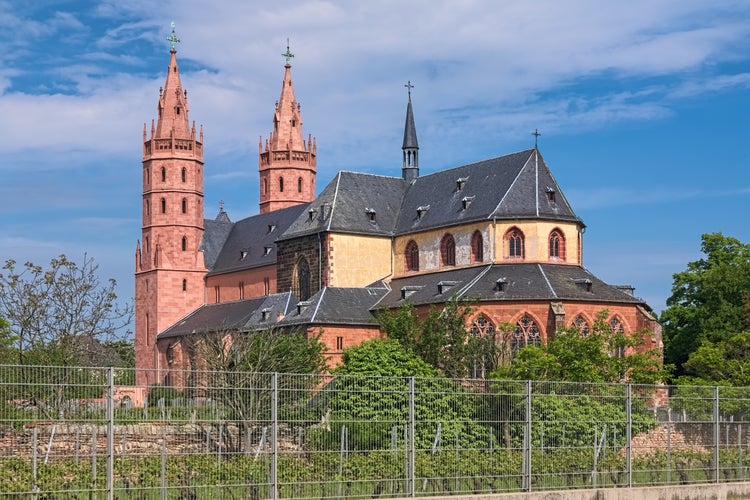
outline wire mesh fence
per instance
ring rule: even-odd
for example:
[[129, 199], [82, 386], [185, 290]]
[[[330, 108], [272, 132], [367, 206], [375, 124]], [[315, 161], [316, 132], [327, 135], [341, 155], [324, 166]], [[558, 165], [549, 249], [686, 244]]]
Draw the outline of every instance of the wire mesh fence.
[[133, 370], [105, 368], [0, 366], [0, 495], [28, 498], [148, 498], [159, 499], [234, 498], [267, 499], [287, 498], [400, 497], [741, 481], [748, 479], [750, 392], [747, 388], [581, 384], [553, 382], [474, 380], [191, 371], [169, 373], [171, 386], [134, 384], [141, 377]]

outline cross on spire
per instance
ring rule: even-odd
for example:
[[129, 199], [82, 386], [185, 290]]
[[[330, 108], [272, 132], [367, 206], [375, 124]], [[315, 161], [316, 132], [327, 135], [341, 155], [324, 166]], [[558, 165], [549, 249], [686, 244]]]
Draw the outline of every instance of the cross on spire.
[[176, 51], [176, 43], [179, 43], [181, 40], [176, 36], [175, 29], [175, 21], [171, 22], [171, 27], [172, 29], [171, 34], [168, 38], [167, 36], [167, 41], [169, 41], [171, 45], [171, 51]]
[[535, 129], [535, 131], [530, 135], [533, 135], [535, 138], [535, 143], [534, 147], [537, 148], [538, 144], [538, 137], [542, 134], [537, 130], [539, 129]]
[[411, 84], [410, 80], [403, 86], [406, 87], [408, 91], [408, 96], [410, 102], [411, 99], [411, 89], [415, 87], [413, 86], [415, 85]]
[[290, 66], [290, 59], [294, 57], [294, 56], [295, 55], [290, 52], [289, 42], [289, 38], [287, 38], [287, 41], [286, 52], [285, 52], [281, 54], [285, 59], [285, 66]]

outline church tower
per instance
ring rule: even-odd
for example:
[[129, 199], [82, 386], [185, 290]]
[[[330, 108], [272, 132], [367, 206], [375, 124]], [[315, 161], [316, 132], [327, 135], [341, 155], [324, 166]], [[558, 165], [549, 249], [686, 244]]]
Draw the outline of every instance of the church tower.
[[190, 124], [188, 117], [187, 91], [182, 88], [176, 56], [177, 37], [172, 23], [170, 59], [165, 85], [161, 88], [157, 106], [158, 116], [156, 124], [152, 121], [149, 137], [144, 123], [143, 140], [142, 240], [137, 243], [135, 259], [135, 352], [137, 372], [136, 385], [147, 385], [165, 382], [160, 375], [159, 357], [156, 345], [156, 335], [190, 311], [203, 304], [205, 267], [203, 255], [199, 250], [203, 229], [203, 131], [196, 137], [195, 123]]
[[310, 202], [315, 199], [316, 156], [316, 143], [309, 135], [306, 143], [302, 133], [301, 106], [296, 100], [292, 83], [290, 60], [293, 56], [287, 44], [287, 51], [281, 55], [286, 58], [285, 71], [280, 97], [275, 106], [273, 121], [273, 130], [263, 146], [262, 137], [259, 143], [260, 204], [260, 213], [266, 213], [288, 207]]
[[410, 182], [419, 177], [418, 154], [418, 145], [411, 100], [411, 89], [413, 86], [409, 80], [405, 86], [408, 90], [408, 100], [402, 149], [403, 155], [402, 176], [405, 181]]

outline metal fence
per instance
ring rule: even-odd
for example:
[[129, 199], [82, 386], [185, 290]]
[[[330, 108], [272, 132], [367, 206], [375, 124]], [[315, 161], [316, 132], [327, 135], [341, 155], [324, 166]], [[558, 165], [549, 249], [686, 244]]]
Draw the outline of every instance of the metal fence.
[[748, 479], [750, 388], [578, 384], [552, 382], [469, 380], [211, 372], [170, 373], [174, 387], [133, 385], [141, 375], [132, 370], [61, 367], [0, 366], [0, 495], [28, 498], [235, 498], [266, 499], [289, 498], [398, 497], [739, 481]]

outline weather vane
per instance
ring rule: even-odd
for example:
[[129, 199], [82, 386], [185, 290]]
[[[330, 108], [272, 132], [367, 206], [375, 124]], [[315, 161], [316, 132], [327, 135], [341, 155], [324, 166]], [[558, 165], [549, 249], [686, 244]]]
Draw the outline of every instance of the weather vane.
[[176, 50], [176, 43], [180, 43], [180, 39], [176, 36], [175, 29], [175, 21], [171, 22], [171, 27], [172, 29], [171, 34], [168, 38], [167, 36], [167, 41], [169, 41], [171, 45], [171, 50], [174, 51]]
[[408, 90], [408, 95], [409, 101], [411, 98], [411, 89], [415, 87], [413, 86], [415, 85], [411, 84], [410, 80], [404, 85]]
[[290, 59], [294, 57], [294, 56], [295, 55], [290, 52], [289, 42], [289, 38], [287, 38], [287, 43], [286, 52], [285, 52], [281, 54], [285, 58], [286, 62], [285, 64], [286, 66], [290, 66]]

